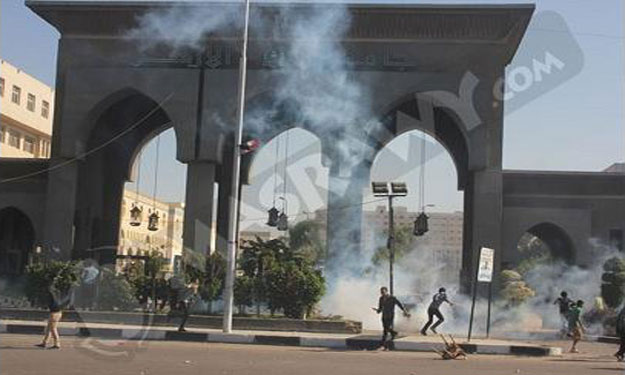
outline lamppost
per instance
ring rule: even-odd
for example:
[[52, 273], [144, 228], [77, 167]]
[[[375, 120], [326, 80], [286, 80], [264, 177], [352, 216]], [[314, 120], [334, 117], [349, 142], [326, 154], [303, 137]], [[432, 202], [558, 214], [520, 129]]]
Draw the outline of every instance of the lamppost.
[[244, 116], [247, 64], [247, 55], [249, 28], [250, 0], [245, 0], [245, 7], [243, 37], [243, 42], [239, 65], [239, 88], [238, 97], [237, 120], [234, 141], [234, 154], [232, 168], [232, 183], [233, 191], [230, 197], [230, 202], [229, 206], [230, 218], [228, 230], [227, 265], [224, 292], [223, 332], [230, 333], [232, 329], [233, 297], [234, 282], [236, 266], [236, 260], [238, 229], [239, 195], [240, 173], [242, 149], [242, 136]]
[[372, 182], [372, 189], [374, 197], [387, 197], [389, 205], [389, 222], [387, 247], [389, 251], [389, 284], [390, 294], [393, 295], [394, 291], [394, 275], [393, 271], [395, 254], [394, 237], [394, 221], [393, 202], [393, 198], [398, 197], [405, 197], [408, 193], [406, 183], [402, 182]]

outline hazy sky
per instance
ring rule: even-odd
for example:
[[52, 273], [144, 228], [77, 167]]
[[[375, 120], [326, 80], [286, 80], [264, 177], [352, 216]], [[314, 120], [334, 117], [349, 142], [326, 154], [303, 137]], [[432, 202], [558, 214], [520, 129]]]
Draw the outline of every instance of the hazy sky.
[[[504, 168], [513, 169], [598, 171], [615, 162], [624, 160], [625, 139], [624, 122], [624, 88], [625, 84], [624, 37], [623, 21], [625, 8], [623, 0], [538, 0], [536, 14], [546, 11], [555, 11], [565, 20], [584, 56], [580, 72], [553, 90], [511, 111], [507, 106], [504, 133]], [[58, 33], [24, 6], [22, 0], [1, 0], [0, 5], [0, 56], [50, 85], [54, 85]], [[462, 195], [456, 191], [456, 172], [450, 158], [439, 145], [429, 145], [428, 154], [433, 156], [426, 166], [426, 200], [444, 211], [461, 210]], [[162, 135], [160, 168], [168, 173], [160, 172], [159, 195], [164, 200], [184, 200], [185, 167], [174, 160], [173, 132], [169, 131]], [[394, 157], [411, 154], [409, 133], [393, 141], [379, 157], [372, 172], [372, 179], [388, 178], [385, 174]], [[318, 185], [323, 185], [328, 173], [321, 166], [320, 158], [313, 152], [294, 167], [289, 167], [289, 173], [312, 175]], [[275, 157], [275, 140], [259, 152], [253, 169], [254, 175], [272, 174]], [[313, 136], [303, 131], [293, 131], [290, 137], [290, 153], [309, 152], [319, 145]], [[151, 174], [154, 168], [154, 141], [144, 150], [141, 190], [151, 192]], [[519, 54], [534, 47], [527, 41], [555, 37], [562, 31], [546, 29], [532, 23], [526, 39], [520, 48]], [[248, 194], [262, 194], [261, 203], [270, 204], [272, 199], [273, 178], [266, 176], [248, 189]], [[325, 198], [317, 193], [308, 195], [306, 202], [289, 203], [293, 211], [314, 209], [324, 204]], [[419, 172], [416, 168], [401, 178], [416, 189]], [[430, 1], [426, 3], [509, 3], [510, 1]], [[248, 218], [262, 214], [263, 207], [259, 212], [249, 208], [243, 209]], [[402, 203], [416, 208], [416, 195], [411, 195]], [[289, 192], [295, 193], [296, 188], [290, 187]]]

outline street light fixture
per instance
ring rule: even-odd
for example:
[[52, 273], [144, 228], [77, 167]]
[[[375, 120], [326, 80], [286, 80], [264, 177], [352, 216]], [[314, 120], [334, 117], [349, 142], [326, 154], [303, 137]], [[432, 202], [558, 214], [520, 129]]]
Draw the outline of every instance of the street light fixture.
[[394, 221], [393, 198], [398, 197], [405, 197], [408, 193], [407, 185], [403, 182], [372, 182], [372, 189], [374, 197], [388, 197], [389, 207], [389, 220], [388, 239], [387, 246], [389, 250], [389, 286], [390, 294], [393, 295], [394, 291], [394, 273], [393, 271], [395, 254], [394, 241]]

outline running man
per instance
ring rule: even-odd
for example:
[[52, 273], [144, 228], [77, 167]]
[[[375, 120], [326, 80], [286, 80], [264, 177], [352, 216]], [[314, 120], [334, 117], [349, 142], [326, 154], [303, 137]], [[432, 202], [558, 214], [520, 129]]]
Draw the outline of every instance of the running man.
[[390, 333], [392, 341], [397, 336], [398, 332], [393, 329], [394, 323], [395, 306], [398, 306], [403, 312], [404, 316], [410, 317], [410, 315], [401, 302], [391, 295], [389, 293], [387, 287], [381, 287], [380, 291], [381, 295], [379, 299], [378, 308], [371, 308], [379, 314], [382, 313], [382, 322], [383, 328], [382, 345], [385, 345], [388, 333]]
[[568, 294], [566, 291], [562, 291], [559, 298], [556, 299], [553, 304], [558, 305], [561, 322], [561, 332], [563, 336], [569, 332], [568, 321], [568, 317], [571, 306], [575, 302], [568, 298]]
[[577, 346], [578, 342], [582, 339], [585, 328], [581, 321], [581, 316], [584, 303], [582, 300], [578, 300], [577, 302], [570, 307], [568, 318], [569, 334], [573, 341], [572, 347], [569, 352], [572, 353], [579, 353]]
[[190, 308], [194, 305], [198, 297], [199, 281], [195, 280], [182, 289], [179, 293], [179, 299], [178, 306], [182, 313], [182, 319], [178, 329], [179, 332], [186, 332], [185, 326], [189, 316], [189, 312]]
[[[427, 329], [430, 328], [430, 330], [436, 334], [437, 333], [436, 328], [444, 322], [444, 317], [440, 311], [440, 307], [443, 302], [447, 302], [451, 306], [453, 306], [453, 303], [449, 301], [447, 297], [445, 288], [440, 288], [437, 294], [434, 295], [431, 303], [428, 308], [428, 321], [422, 329], [421, 334], [425, 336], [427, 335]], [[434, 325], [432, 325], [434, 316], [436, 316], [438, 320]]]

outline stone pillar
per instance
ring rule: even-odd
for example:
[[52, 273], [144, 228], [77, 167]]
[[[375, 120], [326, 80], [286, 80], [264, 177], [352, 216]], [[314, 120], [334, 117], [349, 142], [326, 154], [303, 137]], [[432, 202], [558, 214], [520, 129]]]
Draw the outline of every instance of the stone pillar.
[[204, 254], [209, 254], [212, 240], [213, 202], [214, 192], [215, 173], [216, 167], [214, 163], [202, 161], [198, 161], [188, 163], [187, 174], [183, 236], [183, 243], [184, 249], [189, 249], [200, 252]]
[[119, 242], [120, 222], [120, 215], [121, 203], [123, 194], [124, 182], [121, 172], [116, 170], [115, 173], [111, 173], [107, 174], [106, 182], [103, 187], [102, 192], [98, 197], [99, 204], [101, 205], [100, 214], [92, 220], [93, 229], [91, 230], [93, 251], [98, 261], [101, 265], [115, 265]]
[[48, 173], [48, 182], [46, 200], [43, 241], [44, 246], [54, 250], [55, 254], [61, 259], [70, 259], [73, 247], [74, 227], [74, 218], [75, 214], [78, 174], [78, 165], [76, 161], [68, 162], [67, 159], [58, 158], [52, 160], [50, 164], [51, 169]]
[[502, 178], [501, 170], [490, 169], [471, 172], [465, 192], [464, 227], [465, 234], [463, 244], [463, 262], [461, 280], [463, 291], [470, 291], [475, 275], [479, 254], [480, 247], [488, 247], [496, 250], [495, 275], [500, 271], [502, 252], [502, 223], [503, 219]]
[[220, 251], [222, 255], [227, 253], [228, 233], [228, 228], [230, 217], [229, 201], [233, 192], [232, 187], [232, 173], [231, 169], [232, 161], [232, 152], [225, 152], [223, 162], [221, 165], [219, 173], [218, 198], [216, 229], [217, 234], [216, 243], [216, 249]]

